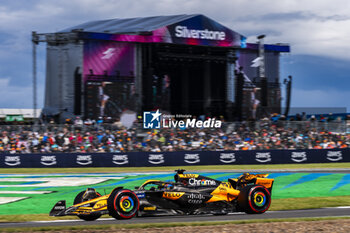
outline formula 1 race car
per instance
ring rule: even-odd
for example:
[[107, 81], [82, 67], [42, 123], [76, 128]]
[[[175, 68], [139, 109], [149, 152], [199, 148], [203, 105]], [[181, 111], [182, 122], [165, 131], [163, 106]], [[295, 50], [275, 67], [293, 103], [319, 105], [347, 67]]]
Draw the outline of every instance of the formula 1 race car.
[[74, 199], [73, 206], [66, 208], [66, 201], [62, 200], [56, 203], [50, 212], [50, 216], [58, 216], [75, 215], [84, 220], [89, 221], [95, 220], [105, 213], [117, 219], [129, 219], [135, 216], [170, 215], [179, 214], [225, 214], [233, 212], [245, 212], [249, 214], [261, 214], [268, 210], [271, 203], [271, 193], [274, 179], [266, 178], [269, 174], [253, 174], [245, 173], [237, 178], [231, 178], [226, 182], [219, 181], [214, 179], [196, 174], [184, 174], [184, 170], [177, 170], [174, 178], [175, 182], [167, 182], [156, 180], [148, 180], [139, 187], [135, 187], [134, 191], [117, 187], [109, 194], [101, 196], [93, 187], [79, 193]]

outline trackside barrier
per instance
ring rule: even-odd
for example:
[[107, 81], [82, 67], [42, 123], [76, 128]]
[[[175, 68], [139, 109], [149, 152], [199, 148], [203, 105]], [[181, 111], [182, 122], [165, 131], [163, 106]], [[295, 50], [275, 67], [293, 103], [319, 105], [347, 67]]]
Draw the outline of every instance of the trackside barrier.
[[209, 165], [236, 164], [280, 164], [303, 163], [320, 163], [343, 162], [350, 162], [350, 149], [324, 149], [318, 150], [314, 149], [306, 150], [288, 150], [234, 151], [192, 151], [170, 152], [157, 153], [147, 152], [108, 153], [71, 153], [65, 154], [61, 153], [39, 154], [0, 154], [0, 168], [20, 168], [65, 167], [138, 167], [161, 166]]

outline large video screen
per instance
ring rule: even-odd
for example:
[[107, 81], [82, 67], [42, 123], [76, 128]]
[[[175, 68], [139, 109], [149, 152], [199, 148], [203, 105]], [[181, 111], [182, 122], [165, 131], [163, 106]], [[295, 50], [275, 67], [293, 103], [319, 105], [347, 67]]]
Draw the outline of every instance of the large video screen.
[[135, 111], [137, 107], [136, 104], [137, 103], [135, 93], [134, 83], [126, 82], [111, 82], [87, 81], [85, 91], [86, 89], [86, 117], [90, 119], [97, 119], [101, 117], [109, 117], [114, 120], [118, 118], [124, 110], [130, 110]]
[[94, 119], [109, 117], [115, 119], [119, 117], [122, 111], [127, 110], [136, 110], [135, 104], [136, 100], [133, 99], [135, 95], [134, 84], [134, 72], [135, 46], [132, 44], [123, 42], [99, 41], [92, 40], [84, 42], [83, 73], [85, 88], [85, 115], [87, 118]]
[[112, 76], [116, 75], [123, 76], [133, 76], [134, 72], [134, 60], [135, 48], [134, 44], [122, 42], [101, 41], [97, 41], [91, 40], [84, 43], [84, 60], [83, 64], [84, 80], [87, 81], [89, 75], [105, 75]]

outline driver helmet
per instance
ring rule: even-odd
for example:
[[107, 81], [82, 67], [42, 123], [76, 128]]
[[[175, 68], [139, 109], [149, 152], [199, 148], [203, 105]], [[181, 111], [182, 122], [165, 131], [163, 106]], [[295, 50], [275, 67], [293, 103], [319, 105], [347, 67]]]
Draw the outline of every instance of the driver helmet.
[[174, 186], [171, 184], [166, 184], [165, 186], [165, 190], [166, 189], [168, 190], [173, 189]]

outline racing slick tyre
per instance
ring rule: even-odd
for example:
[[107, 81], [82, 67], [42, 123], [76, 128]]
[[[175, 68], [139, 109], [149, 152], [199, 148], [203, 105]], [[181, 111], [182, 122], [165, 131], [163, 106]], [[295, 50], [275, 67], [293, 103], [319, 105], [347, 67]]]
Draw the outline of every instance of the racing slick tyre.
[[129, 190], [125, 189], [120, 189], [122, 190], [116, 190], [111, 193], [107, 201], [107, 206], [110, 217], [111, 216], [117, 219], [129, 219], [133, 217], [137, 214], [140, 205], [139, 200], [136, 194], [133, 192]]
[[[97, 219], [102, 215], [100, 214], [99, 214], [93, 213], [95, 214], [81, 215], [76, 215], [81, 219], [87, 221], [93, 221]], [[87, 191], [80, 191], [82, 192], [78, 193], [73, 202], [74, 205], [78, 204], [85, 201], [87, 201], [90, 199], [85, 199], [83, 198], [84, 194]], [[97, 191], [96, 193], [96, 197], [97, 197], [101, 196]], [[92, 199], [94, 198], [89, 198]]]
[[264, 186], [258, 185], [246, 185], [241, 191], [237, 199], [238, 209], [247, 213], [248, 214], [261, 214], [268, 210], [269, 207], [271, 203], [271, 197], [270, 193]]

